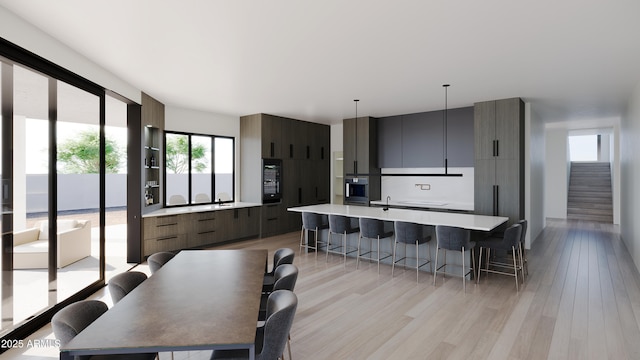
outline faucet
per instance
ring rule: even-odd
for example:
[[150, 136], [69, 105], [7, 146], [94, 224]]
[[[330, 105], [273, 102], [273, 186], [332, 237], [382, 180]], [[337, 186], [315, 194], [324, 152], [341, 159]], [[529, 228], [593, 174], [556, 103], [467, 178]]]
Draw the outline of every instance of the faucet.
[[383, 211], [385, 211], [389, 210], [389, 202], [391, 199], [391, 197], [389, 196], [387, 196], [386, 201], [386, 205], [387, 206], [383, 207]]

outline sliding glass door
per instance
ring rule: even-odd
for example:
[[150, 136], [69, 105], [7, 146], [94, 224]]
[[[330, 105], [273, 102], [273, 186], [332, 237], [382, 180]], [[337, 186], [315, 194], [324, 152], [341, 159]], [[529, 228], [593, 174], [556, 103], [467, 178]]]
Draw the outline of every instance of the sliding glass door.
[[0, 121], [0, 154], [2, 213], [0, 220], [2, 235], [0, 262], [2, 273], [0, 288], [2, 303], [0, 337], [36, 318], [40, 319], [58, 304], [73, 300], [82, 291], [99, 286], [104, 282], [105, 168], [126, 157], [116, 153], [113, 157], [107, 156], [104, 132], [105, 110], [105, 91], [91, 84], [86, 86], [75, 85], [11, 60], [0, 57], [0, 107], [2, 111]]

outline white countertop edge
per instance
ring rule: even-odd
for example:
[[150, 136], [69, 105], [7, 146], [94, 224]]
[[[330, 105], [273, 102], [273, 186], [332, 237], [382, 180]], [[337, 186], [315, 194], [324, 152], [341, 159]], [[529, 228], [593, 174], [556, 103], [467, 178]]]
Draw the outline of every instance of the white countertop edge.
[[[400, 201], [391, 201], [387, 204], [391, 207], [408, 208], [431, 209], [454, 210], [470, 211], [474, 211], [474, 204], [464, 203], [460, 203], [441, 201], [435, 200], [431, 201], [427, 200], [424, 200], [425, 204], [420, 204], [419, 201], [406, 202]], [[371, 201], [370, 204], [377, 206], [386, 206], [387, 202], [383, 200], [378, 200], [376, 201]], [[446, 203], [443, 205], [438, 205], [435, 203]], [[428, 204], [431, 202], [433, 204]]]
[[155, 217], [162, 216], [184, 214], [192, 213], [234, 209], [252, 207], [260, 207], [263, 205], [258, 203], [237, 202], [232, 203], [225, 203], [221, 205], [216, 204], [196, 205], [179, 207], [165, 208], [148, 213], [142, 215], [143, 218]]

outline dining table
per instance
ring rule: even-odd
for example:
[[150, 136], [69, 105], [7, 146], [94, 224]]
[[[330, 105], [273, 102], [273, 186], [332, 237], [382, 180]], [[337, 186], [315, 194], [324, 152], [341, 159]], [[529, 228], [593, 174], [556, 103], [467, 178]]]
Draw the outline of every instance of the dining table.
[[60, 359], [72, 359], [78, 355], [97, 355], [228, 349], [248, 349], [249, 359], [254, 359], [256, 330], [264, 272], [268, 254], [267, 250], [242, 249], [238, 250], [183, 250], [60, 349]]

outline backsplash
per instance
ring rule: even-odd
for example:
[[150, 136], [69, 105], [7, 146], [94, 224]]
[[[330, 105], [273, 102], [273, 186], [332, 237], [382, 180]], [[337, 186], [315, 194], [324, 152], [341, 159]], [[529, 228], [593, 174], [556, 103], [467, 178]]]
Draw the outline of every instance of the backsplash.
[[409, 206], [411, 202], [428, 202], [453, 205], [457, 208], [468, 210], [473, 210], [474, 198], [474, 168], [470, 167], [463, 168], [449, 168], [447, 173], [454, 174], [462, 173], [463, 177], [429, 176], [425, 175], [413, 176], [383, 176], [387, 174], [420, 174], [424, 173], [439, 174], [444, 174], [444, 168], [382, 168], [381, 200], [385, 201], [389, 195], [393, 203], [407, 202]]

